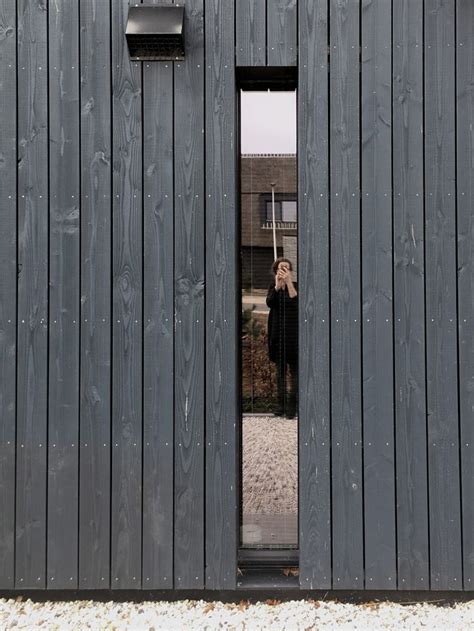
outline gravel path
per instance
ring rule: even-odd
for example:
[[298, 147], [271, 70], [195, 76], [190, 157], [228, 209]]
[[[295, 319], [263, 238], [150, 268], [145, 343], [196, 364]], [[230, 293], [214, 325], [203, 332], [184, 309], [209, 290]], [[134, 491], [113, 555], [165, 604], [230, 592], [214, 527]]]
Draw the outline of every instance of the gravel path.
[[297, 451], [297, 420], [271, 416], [243, 415], [242, 444], [243, 506], [241, 537], [243, 545], [258, 546], [280, 545], [295, 546], [298, 540], [297, 525], [297, 472], [298, 468]]
[[84, 629], [111, 630], [129, 629], [150, 631], [235, 629], [240, 630], [299, 630], [304, 631], [324, 629], [404, 629], [415, 630], [419, 629], [459, 631], [472, 630], [474, 626], [474, 601], [459, 603], [454, 606], [442, 606], [431, 604], [415, 604], [407, 605], [388, 603], [346, 604], [328, 601], [291, 601], [280, 604], [277, 600], [250, 605], [244, 600], [239, 604], [186, 600], [171, 603], [160, 601], [154, 602], [132, 603], [80, 601], [34, 603], [30, 600], [0, 599], [0, 628], [5, 631], [15, 629], [80, 630]]
[[254, 514], [297, 514], [297, 471], [298, 467], [297, 452], [297, 420], [270, 416], [257, 416], [245, 415], [243, 419], [242, 436], [243, 512]]

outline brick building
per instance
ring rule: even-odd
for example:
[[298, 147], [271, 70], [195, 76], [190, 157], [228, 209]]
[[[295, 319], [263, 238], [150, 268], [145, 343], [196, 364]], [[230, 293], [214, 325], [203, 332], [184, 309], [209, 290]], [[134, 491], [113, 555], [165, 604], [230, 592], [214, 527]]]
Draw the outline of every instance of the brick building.
[[278, 256], [286, 256], [292, 261], [295, 279], [297, 270], [297, 167], [295, 154], [243, 154], [241, 158], [241, 233], [242, 285], [244, 289], [266, 289], [271, 278], [271, 266], [274, 261], [272, 219], [272, 182], [275, 190], [275, 215], [277, 250]]

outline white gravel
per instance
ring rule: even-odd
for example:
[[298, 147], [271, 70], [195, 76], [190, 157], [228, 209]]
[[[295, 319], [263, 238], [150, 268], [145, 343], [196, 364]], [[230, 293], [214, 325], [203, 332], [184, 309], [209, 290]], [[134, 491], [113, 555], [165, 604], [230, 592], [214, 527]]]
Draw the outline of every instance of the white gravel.
[[362, 604], [346, 604], [333, 601], [297, 600], [280, 603], [277, 599], [253, 604], [243, 601], [237, 604], [196, 600], [183, 600], [169, 603], [164, 601], [126, 602], [97, 602], [91, 601], [35, 602], [19, 599], [0, 599], [0, 626], [1, 630], [20, 629], [74, 630], [87, 629], [108, 630], [133, 629], [150, 631], [184, 629], [288, 630], [349, 629], [389, 629], [472, 630], [474, 626], [474, 601], [447, 605], [427, 603], [419, 604], [401, 604], [374, 601]]

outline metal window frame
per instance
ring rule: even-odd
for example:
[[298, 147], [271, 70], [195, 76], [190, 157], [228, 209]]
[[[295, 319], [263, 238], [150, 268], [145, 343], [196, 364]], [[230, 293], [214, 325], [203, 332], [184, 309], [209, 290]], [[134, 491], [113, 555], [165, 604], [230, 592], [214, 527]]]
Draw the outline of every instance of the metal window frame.
[[[280, 202], [287, 201], [293, 201], [298, 203], [298, 198], [297, 192], [291, 193], [282, 192], [280, 193], [275, 193], [275, 202], [278, 205], [280, 215], [278, 218], [278, 212], [275, 213], [275, 218], [277, 222], [285, 223], [282, 216], [282, 207]], [[262, 227], [266, 222], [272, 221], [272, 217], [267, 215], [267, 204], [272, 201], [272, 197], [271, 193], [260, 193], [261, 222]], [[286, 222], [289, 223], [298, 223], [296, 222]]]

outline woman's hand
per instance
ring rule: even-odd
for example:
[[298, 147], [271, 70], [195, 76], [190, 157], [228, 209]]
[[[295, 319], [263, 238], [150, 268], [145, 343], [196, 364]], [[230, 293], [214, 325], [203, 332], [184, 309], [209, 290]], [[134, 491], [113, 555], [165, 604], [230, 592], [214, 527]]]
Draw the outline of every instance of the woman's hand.
[[276, 274], [275, 277], [275, 287], [276, 289], [280, 289], [284, 287], [285, 283], [283, 278], [283, 274], [281, 269], [279, 269]]
[[293, 298], [297, 296], [297, 292], [293, 284], [293, 283], [291, 271], [292, 270], [286, 269], [282, 271], [282, 276], [284, 284], [286, 284], [290, 298]]

